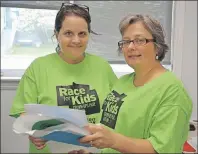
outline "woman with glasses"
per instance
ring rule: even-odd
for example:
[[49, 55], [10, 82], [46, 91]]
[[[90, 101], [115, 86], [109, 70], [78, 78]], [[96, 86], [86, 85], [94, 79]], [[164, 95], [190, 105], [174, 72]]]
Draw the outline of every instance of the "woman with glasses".
[[[59, 11], [56, 16], [54, 33], [58, 42], [58, 45], [56, 49], [56, 53], [54, 53], [38, 58], [32, 62], [25, 72], [25, 73], [20, 81], [14, 101], [12, 106], [10, 115], [16, 117], [24, 113], [24, 104], [29, 103], [45, 104], [70, 108], [75, 109], [85, 109], [88, 121], [91, 123], [98, 123], [100, 119], [101, 104], [106, 96], [110, 91], [112, 86], [117, 79], [117, 78], [108, 62], [103, 59], [102, 58], [85, 52], [89, 39], [90, 33], [94, 33], [91, 29], [91, 18], [89, 13], [89, 9], [87, 6], [74, 4], [63, 3]], [[31, 140], [30, 149], [30, 153], [50, 153], [46, 145], [46, 141], [30, 136], [29, 139]]]
[[119, 26], [122, 37], [122, 40], [118, 42], [119, 50], [123, 52], [127, 64], [134, 69], [134, 72], [121, 77], [113, 87], [112, 91], [106, 98], [103, 104], [102, 109], [101, 125], [91, 125], [87, 128], [92, 134], [79, 139], [81, 143], [91, 143], [93, 147], [102, 148], [104, 153], [114, 153], [118, 152], [123, 153], [182, 153], [184, 143], [187, 139], [189, 128], [189, 121], [192, 111], [192, 101], [186, 91], [181, 81], [170, 71], [164, 68], [160, 62], [162, 61], [168, 49], [162, 27], [159, 22], [148, 16], [138, 15], [128, 15], [121, 21]]

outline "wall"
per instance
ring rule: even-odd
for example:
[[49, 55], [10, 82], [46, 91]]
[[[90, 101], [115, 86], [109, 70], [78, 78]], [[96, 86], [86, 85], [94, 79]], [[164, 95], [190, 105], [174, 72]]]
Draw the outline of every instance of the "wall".
[[[197, 120], [197, 6], [196, 2], [178, 1], [175, 3], [183, 3], [185, 8], [184, 16], [180, 13], [175, 16], [178, 17], [174, 20], [182, 19], [183, 25], [176, 25], [177, 29], [175, 31], [181, 27], [183, 28], [178, 32], [183, 35], [176, 35], [179, 41], [174, 44], [178, 44], [177, 48], [175, 45], [174, 49], [177, 49], [174, 56], [173, 65], [173, 69], [176, 74], [181, 78], [185, 86], [193, 100], [194, 105], [192, 118]], [[28, 153], [28, 145], [27, 138], [23, 136], [18, 136], [12, 132], [12, 127], [13, 119], [8, 116], [11, 104], [16, 91], [16, 87], [18, 82], [12, 80], [7, 82], [1, 80], [1, 138], [1, 153]], [[125, 72], [119, 72], [118, 73], [119, 69], [115, 69], [118, 76], [127, 73]], [[179, 39], [184, 38], [184, 41]]]
[[[197, 2], [193, 1], [189, 2], [191, 3], [187, 3], [186, 8], [186, 13], [184, 18], [186, 19], [185, 24], [185, 29], [184, 33], [185, 39], [183, 51], [182, 70], [182, 78], [181, 78], [189, 93], [192, 98], [194, 106], [193, 107], [193, 113], [192, 117], [193, 119], [197, 119]], [[195, 15], [196, 13], [196, 17]]]
[[11, 105], [11, 103], [16, 92], [15, 87], [9, 87], [9, 88], [1, 90], [1, 153], [27, 153], [28, 151], [28, 141], [27, 137], [23, 136], [19, 136], [12, 131], [12, 125], [15, 119], [8, 116]]
[[174, 19], [175, 23], [173, 39], [173, 47], [174, 52], [172, 56], [174, 58], [172, 61], [173, 66], [173, 70], [179, 78], [183, 81], [184, 85], [192, 99], [193, 103], [193, 112], [191, 120], [192, 119], [197, 119], [197, 1], [179, 1], [175, 3], [176, 7], [175, 14], [176, 18], [177, 16], [179, 17]]

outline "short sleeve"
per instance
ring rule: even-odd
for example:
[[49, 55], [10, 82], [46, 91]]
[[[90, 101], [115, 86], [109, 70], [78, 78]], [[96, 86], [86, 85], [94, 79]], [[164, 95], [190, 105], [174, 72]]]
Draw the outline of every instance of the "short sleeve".
[[20, 114], [24, 112], [24, 104], [33, 103], [37, 103], [37, 97], [38, 93], [37, 92], [37, 88], [35, 80], [33, 68], [33, 64], [31, 64], [27, 69], [22, 77], [20, 81], [17, 89], [16, 94], [13, 101], [10, 112], [10, 116], [14, 117], [18, 117]]
[[159, 153], [182, 153], [183, 147], [184, 142], [187, 140], [189, 129], [189, 122], [192, 111], [192, 104], [191, 100], [184, 91], [180, 90], [175, 93], [171, 93], [164, 102], [161, 107], [159, 107], [152, 119], [151, 125], [149, 131], [149, 137], [148, 139], [153, 146], [156, 152]]

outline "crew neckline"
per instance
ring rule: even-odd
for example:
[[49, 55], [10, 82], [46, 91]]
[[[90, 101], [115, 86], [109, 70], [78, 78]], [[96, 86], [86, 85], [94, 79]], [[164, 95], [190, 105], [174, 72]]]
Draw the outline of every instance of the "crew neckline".
[[172, 72], [166, 69], [167, 70], [154, 79], [150, 81], [149, 82], [144, 84], [145, 85], [139, 86], [135, 86], [134, 83], [135, 72], [131, 73], [130, 76], [129, 80], [131, 84], [129, 84], [133, 87], [131, 88], [138, 89], [145, 87], [145, 86], [155, 84], [157, 82], [167, 74], [171, 73]]
[[84, 58], [81, 62], [74, 64], [70, 64], [65, 61], [60, 57], [58, 53], [55, 53], [55, 54], [57, 58], [60, 63], [67, 67], [74, 68], [76, 68], [82, 66], [87, 62], [88, 58], [88, 54], [86, 53], [85, 52], [85, 57]]

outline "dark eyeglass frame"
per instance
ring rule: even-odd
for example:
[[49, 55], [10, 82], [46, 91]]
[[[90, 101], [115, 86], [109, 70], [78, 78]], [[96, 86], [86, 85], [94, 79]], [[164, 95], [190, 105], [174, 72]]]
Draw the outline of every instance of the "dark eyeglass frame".
[[134, 43], [136, 40], [140, 40], [140, 39], [137, 39], [137, 38], [133, 40], [122, 40], [118, 42], [118, 46], [119, 48], [123, 48], [123, 44], [125, 43], [129, 43], [129, 45], [132, 41], [134, 45], [135, 46], [141, 46], [145, 45], [150, 42], [156, 42], [155, 39], [150, 39], [142, 38], [141, 37], [141, 41], [143, 39], [145, 40], [145, 43], [140, 45], [138, 45], [135, 43]]
[[59, 12], [63, 7], [70, 6], [76, 6], [80, 7], [84, 9], [88, 12], [89, 12], [89, 7], [85, 5], [80, 4], [76, 4], [67, 2], [68, 3], [62, 3], [61, 8], [60, 6]]

